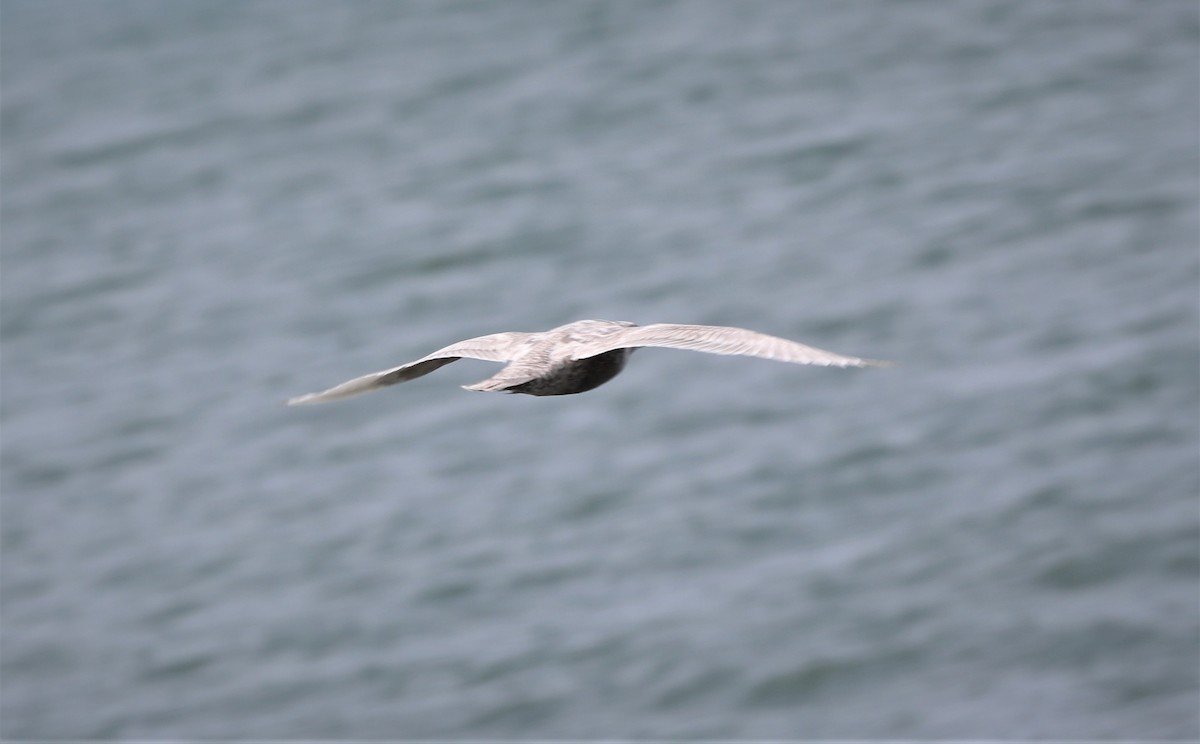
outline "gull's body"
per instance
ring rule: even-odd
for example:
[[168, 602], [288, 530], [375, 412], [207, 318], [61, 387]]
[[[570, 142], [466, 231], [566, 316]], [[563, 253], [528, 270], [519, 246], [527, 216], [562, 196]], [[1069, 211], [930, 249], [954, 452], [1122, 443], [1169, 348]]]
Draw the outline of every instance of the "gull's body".
[[685, 349], [718, 354], [751, 356], [793, 363], [845, 367], [882, 366], [888, 363], [840, 355], [746, 329], [712, 326], [668, 324], [637, 325], [627, 321], [581, 320], [538, 333], [504, 332], [460, 341], [408, 364], [356, 378], [322, 392], [291, 398], [289, 405], [329, 401], [348, 397], [420, 377], [462, 357], [508, 363], [495, 376], [464, 388], [469, 390], [520, 393], [538, 396], [564, 395], [586, 392], [612, 379], [622, 370], [635, 348], [654, 347]]

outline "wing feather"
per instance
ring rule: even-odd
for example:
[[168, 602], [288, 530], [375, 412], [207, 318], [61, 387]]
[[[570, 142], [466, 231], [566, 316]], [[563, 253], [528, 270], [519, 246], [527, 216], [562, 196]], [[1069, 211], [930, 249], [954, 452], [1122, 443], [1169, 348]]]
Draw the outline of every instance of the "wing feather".
[[443, 348], [417, 360], [400, 366], [358, 377], [318, 393], [312, 393], [292, 398], [287, 401], [288, 405], [306, 404], [324, 402], [350, 397], [421, 377], [462, 357], [491, 361], [501, 362], [510, 360], [517, 351], [524, 347], [524, 342], [534, 334], [515, 332], [504, 332], [464, 340]]
[[749, 356], [794, 363], [827, 366], [888, 366], [888, 362], [841, 355], [774, 336], [739, 328], [715, 326], [672, 324], [654, 324], [645, 326], [632, 327], [598, 340], [585, 348], [580, 358], [590, 357], [619, 348], [650, 347], [683, 349], [716, 354]]

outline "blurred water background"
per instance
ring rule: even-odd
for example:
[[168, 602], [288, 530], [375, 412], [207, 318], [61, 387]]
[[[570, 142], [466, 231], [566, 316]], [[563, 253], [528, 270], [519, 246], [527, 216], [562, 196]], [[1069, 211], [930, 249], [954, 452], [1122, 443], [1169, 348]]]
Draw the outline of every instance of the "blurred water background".
[[[4, 0], [2, 38], [2, 558], [0, 732], [6, 739], [737, 738], [1200, 738], [1200, 435], [1198, 7], [1193, 0], [1140, 2], [648, 2], [301, 2]], [[590, 317], [746, 326], [845, 353], [897, 360], [893, 370], [829, 370], [662, 350], [642, 351], [622, 377], [587, 395], [543, 399], [463, 392], [496, 366], [470, 360], [377, 395], [308, 410], [283, 407], [284, 398], [413, 359], [457, 339], [503, 330], [539, 330]]]

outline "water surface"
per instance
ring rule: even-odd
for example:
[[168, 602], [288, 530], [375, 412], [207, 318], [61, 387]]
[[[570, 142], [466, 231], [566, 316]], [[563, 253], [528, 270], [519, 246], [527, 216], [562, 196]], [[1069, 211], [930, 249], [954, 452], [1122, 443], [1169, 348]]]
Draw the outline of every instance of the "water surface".
[[[0, 735], [14, 739], [1199, 738], [1200, 394], [1198, 347], [1198, 15], [1195, 2], [572, 2], [6, 2], [2, 13], [2, 252]], [[661, 350], [641, 351], [621, 377], [586, 395], [544, 399], [463, 392], [496, 368], [469, 360], [376, 395], [307, 410], [283, 407], [284, 398], [416, 358], [460, 338], [503, 330], [537, 330], [588, 317], [745, 326], [849, 354], [898, 360], [893, 370], [827, 370]]]

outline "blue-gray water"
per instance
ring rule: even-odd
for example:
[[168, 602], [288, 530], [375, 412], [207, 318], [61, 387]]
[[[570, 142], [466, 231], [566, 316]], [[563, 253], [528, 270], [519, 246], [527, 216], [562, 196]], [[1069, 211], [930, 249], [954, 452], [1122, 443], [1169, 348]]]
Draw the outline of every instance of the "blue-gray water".
[[[2, 3], [2, 542], [0, 734], [9, 739], [423, 738], [1200, 738], [1200, 381], [1198, 310], [1198, 8], [1195, 2], [95, 2], [6, 0]], [[542, 399], [461, 391], [497, 368], [471, 360], [366, 398], [301, 410], [283, 399], [409, 360], [471, 334], [544, 328], [584, 317], [741, 325], [849, 354], [896, 359], [895, 369], [829, 370], [663, 350], [641, 351], [621, 377], [587, 395]]]

